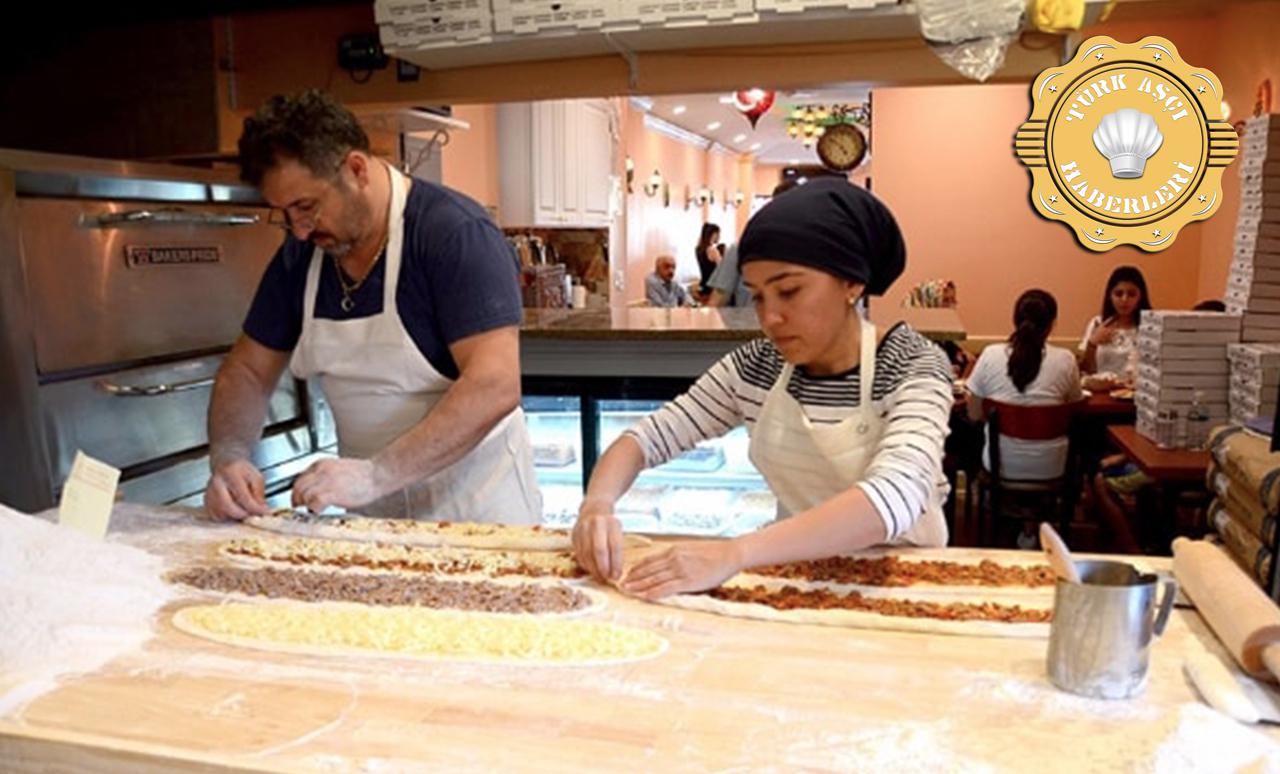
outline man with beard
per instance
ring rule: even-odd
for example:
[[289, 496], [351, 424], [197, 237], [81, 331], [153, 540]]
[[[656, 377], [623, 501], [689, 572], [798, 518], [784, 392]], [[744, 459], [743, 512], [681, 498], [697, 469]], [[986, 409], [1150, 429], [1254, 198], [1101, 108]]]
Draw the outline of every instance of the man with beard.
[[335, 505], [375, 516], [536, 524], [541, 512], [528, 435], [520, 405], [518, 330], [522, 317], [516, 261], [503, 236], [479, 205], [453, 190], [407, 177], [371, 153], [367, 136], [352, 113], [322, 92], [274, 97], [246, 121], [239, 145], [241, 178], [259, 188], [287, 236], [264, 274], [238, 340], [218, 372], [209, 413], [212, 475], [204, 497], [211, 515], [236, 519], [267, 512], [262, 475], [250, 461], [271, 393], [286, 366], [299, 380], [317, 376], [336, 418], [340, 458], [318, 461], [294, 480], [292, 503], [317, 511]]

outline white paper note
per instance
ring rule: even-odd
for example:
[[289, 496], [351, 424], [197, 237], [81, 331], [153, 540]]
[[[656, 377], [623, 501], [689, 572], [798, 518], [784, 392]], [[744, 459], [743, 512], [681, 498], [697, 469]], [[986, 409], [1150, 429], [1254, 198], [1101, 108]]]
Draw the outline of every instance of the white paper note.
[[74, 528], [99, 539], [103, 538], [107, 531], [120, 475], [120, 470], [78, 451], [73, 463], [69, 477], [63, 489], [59, 506], [59, 523]]

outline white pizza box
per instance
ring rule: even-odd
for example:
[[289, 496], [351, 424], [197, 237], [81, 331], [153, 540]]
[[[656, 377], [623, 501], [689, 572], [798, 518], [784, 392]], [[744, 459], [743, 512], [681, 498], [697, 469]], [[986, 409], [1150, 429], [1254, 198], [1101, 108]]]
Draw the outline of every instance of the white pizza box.
[[1233, 243], [1235, 247], [1253, 248], [1256, 252], [1280, 252], [1280, 237], [1270, 232], [1262, 232], [1259, 228], [1253, 229], [1237, 229], [1234, 235]]
[[1259, 368], [1280, 367], [1280, 345], [1260, 343], [1238, 343], [1227, 345], [1227, 357], [1234, 367], [1250, 367]]
[[1224, 357], [1197, 359], [1162, 359], [1144, 350], [1140, 350], [1139, 357], [1139, 363], [1157, 369], [1160, 374], [1204, 374], [1225, 375], [1229, 373], [1230, 367], [1229, 361]]
[[[1137, 409], [1136, 420], [1154, 425], [1161, 412], [1176, 412], [1180, 424], [1185, 419], [1190, 409], [1189, 404], [1184, 406], [1163, 408], [1156, 411], [1149, 410], [1141, 407]], [[1221, 424], [1229, 420], [1230, 412], [1224, 407], [1219, 414], [1211, 410], [1209, 414], [1209, 420], [1212, 425]]]
[[1249, 173], [1241, 172], [1241, 197], [1259, 195], [1274, 195], [1280, 192], [1280, 176], [1274, 175], [1264, 175], [1260, 173]]
[[1249, 310], [1244, 313], [1244, 317], [1247, 327], [1252, 329], [1265, 328], [1280, 328], [1280, 314], [1271, 312], [1255, 311], [1252, 307], [1255, 302], [1251, 301]]
[[1258, 418], [1262, 417], [1269, 421], [1274, 415], [1274, 413], [1269, 414], [1265, 413], [1252, 413], [1243, 411], [1233, 411], [1229, 417], [1229, 421], [1235, 424], [1244, 425], [1254, 421]]
[[1280, 328], [1260, 327], [1249, 327], [1242, 332], [1241, 341], [1248, 342], [1280, 342]]
[[[1242, 191], [1239, 200], [1242, 212], [1249, 210], [1268, 211], [1266, 210], [1280, 209], [1280, 192], [1264, 190], [1256, 191]], [[1263, 223], [1267, 220], [1264, 216]]]
[[1263, 114], [1246, 119], [1243, 129], [1239, 135], [1242, 142], [1253, 142], [1264, 141], [1273, 138], [1280, 143], [1280, 114]]
[[1184, 344], [1174, 342], [1166, 343], [1157, 338], [1146, 337], [1139, 335], [1137, 342], [1137, 346], [1141, 355], [1145, 358], [1155, 361], [1188, 360], [1210, 360], [1227, 356], [1227, 348], [1236, 343], [1202, 345]]
[[1238, 246], [1233, 249], [1231, 259], [1233, 263], [1240, 263], [1259, 268], [1275, 269], [1280, 268], [1280, 253], [1264, 252], [1259, 252], [1248, 246]]
[[1200, 345], [1204, 346], [1211, 345], [1223, 345], [1243, 340], [1238, 332], [1230, 331], [1205, 331], [1171, 330], [1162, 332], [1159, 336], [1161, 346], [1169, 344]]
[[1236, 316], [1220, 312], [1154, 309], [1142, 312], [1140, 329], [1165, 332], [1173, 330], [1216, 331], [1238, 331], [1242, 321]]
[[[1271, 284], [1280, 284], [1280, 266], [1269, 266], [1256, 264], [1250, 261], [1236, 259], [1229, 266], [1228, 283], [1235, 282], [1243, 284], [1256, 281]], [[1279, 253], [1276, 258], [1280, 258]]]
[[1259, 279], [1247, 279], [1243, 277], [1228, 275], [1227, 293], [1234, 293], [1236, 297], [1244, 301], [1255, 299], [1280, 299], [1280, 283], [1265, 282]]
[[1148, 364], [1139, 363], [1137, 371], [1139, 377], [1162, 387], [1179, 387], [1227, 389], [1229, 380], [1226, 374], [1180, 374], [1162, 373], [1160, 369]]
[[1255, 324], [1269, 328], [1268, 323], [1259, 321], [1273, 316], [1280, 317], [1280, 298], [1274, 297], [1249, 296], [1247, 292], [1235, 287], [1228, 287], [1224, 294], [1223, 301], [1228, 309], [1242, 310], [1245, 315], [1256, 315], [1259, 319], [1252, 320]]
[[1277, 405], [1277, 394], [1273, 391], [1269, 397], [1233, 389], [1230, 394], [1228, 403], [1231, 407], [1247, 410], [1255, 413], [1273, 414]]
[[1273, 239], [1280, 238], [1280, 224], [1264, 223], [1255, 220], [1251, 221], [1247, 219], [1238, 219], [1235, 231], [1236, 238], [1245, 237], [1251, 237], [1257, 239], [1266, 238]]
[[1270, 178], [1273, 177], [1280, 179], [1280, 159], [1251, 159], [1249, 163], [1241, 163], [1240, 170], [1242, 181], [1258, 176]]
[[1152, 441], [1156, 441], [1156, 425], [1154, 419], [1147, 419], [1142, 417], [1138, 417], [1135, 422], [1135, 429], [1138, 435]]
[[1196, 390], [1200, 391], [1204, 400], [1215, 402], [1226, 402], [1228, 397], [1229, 380], [1224, 379], [1221, 385], [1206, 387], [1194, 387], [1166, 385], [1140, 376], [1136, 379], [1135, 388], [1135, 395], [1148, 395], [1164, 401], [1180, 401], [1190, 402], [1193, 398]]
[[1265, 369], [1261, 371], [1233, 371], [1228, 381], [1228, 386], [1233, 388], [1257, 392], [1261, 394], [1275, 394], [1280, 385], [1280, 373], [1275, 369]]
[[1242, 218], [1256, 218], [1259, 223], [1280, 223], [1280, 199], [1273, 201], [1269, 200], [1264, 202], [1260, 199], [1253, 199], [1242, 197], [1239, 206], [1239, 213]]

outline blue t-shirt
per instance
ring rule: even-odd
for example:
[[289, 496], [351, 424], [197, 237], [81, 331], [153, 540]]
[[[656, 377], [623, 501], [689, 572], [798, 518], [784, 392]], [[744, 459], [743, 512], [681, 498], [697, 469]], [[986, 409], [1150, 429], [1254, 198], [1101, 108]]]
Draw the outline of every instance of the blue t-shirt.
[[[431, 365], [446, 378], [456, 379], [460, 373], [447, 346], [463, 338], [500, 327], [520, 324], [523, 318], [516, 254], [482, 207], [468, 197], [445, 187], [414, 179], [406, 200], [401, 269], [395, 296], [398, 312], [407, 332]], [[266, 269], [243, 326], [245, 334], [267, 348], [291, 352], [301, 336], [306, 278], [315, 246], [289, 235]], [[323, 261], [315, 302], [315, 316], [324, 319], [347, 320], [373, 316], [382, 312], [386, 257], [378, 259], [367, 279], [352, 294], [353, 308], [349, 313], [341, 310], [342, 291], [334, 260]]]

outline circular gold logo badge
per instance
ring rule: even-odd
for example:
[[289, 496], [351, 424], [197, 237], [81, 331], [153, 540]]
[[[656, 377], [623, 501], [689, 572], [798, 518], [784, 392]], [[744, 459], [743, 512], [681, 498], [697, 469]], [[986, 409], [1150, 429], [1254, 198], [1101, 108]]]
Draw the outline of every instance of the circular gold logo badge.
[[1212, 216], [1221, 202], [1221, 174], [1238, 152], [1238, 136], [1221, 114], [1222, 88], [1212, 72], [1182, 63], [1172, 42], [1153, 36], [1128, 45], [1102, 35], [1083, 42], [1071, 63], [1043, 71], [1032, 85], [1033, 112], [1015, 136], [1015, 152], [1032, 174], [1031, 204], [1045, 218], [1065, 222], [1085, 247], [1101, 252], [1126, 243], [1153, 252], [1169, 247], [1184, 224]]

